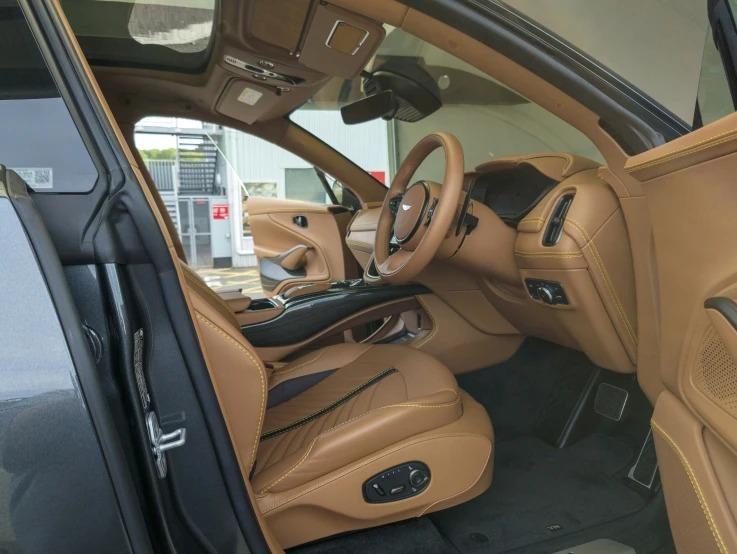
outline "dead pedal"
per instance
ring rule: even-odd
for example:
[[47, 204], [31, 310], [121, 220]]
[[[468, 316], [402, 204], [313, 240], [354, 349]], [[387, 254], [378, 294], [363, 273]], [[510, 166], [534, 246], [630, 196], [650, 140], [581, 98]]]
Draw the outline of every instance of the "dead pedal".
[[596, 413], [615, 421], [620, 421], [624, 412], [628, 398], [628, 392], [624, 389], [605, 383], [601, 383], [596, 394], [594, 405], [594, 409]]

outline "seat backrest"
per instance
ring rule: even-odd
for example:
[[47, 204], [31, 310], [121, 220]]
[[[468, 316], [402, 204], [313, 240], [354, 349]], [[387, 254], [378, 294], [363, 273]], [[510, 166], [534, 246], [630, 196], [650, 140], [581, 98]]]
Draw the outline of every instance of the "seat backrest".
[[247, 481], [255, 461], [267, 400], [267, 376], [264, 366], [257, 353], [240, 332], [240, 327], [232, 310], [190, 267], [181, 262], [194, 320], [197, 329], [208, 370], [232, 440], [243, 476]]

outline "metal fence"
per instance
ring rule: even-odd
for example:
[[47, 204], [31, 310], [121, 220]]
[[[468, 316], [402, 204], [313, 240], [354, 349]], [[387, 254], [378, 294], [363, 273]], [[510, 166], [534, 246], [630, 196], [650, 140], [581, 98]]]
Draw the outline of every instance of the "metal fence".
[[144, 160], [144, 161], [155, 184], [160, 191], [174, 191], [175, 175], [175, 170], [176, 160]]

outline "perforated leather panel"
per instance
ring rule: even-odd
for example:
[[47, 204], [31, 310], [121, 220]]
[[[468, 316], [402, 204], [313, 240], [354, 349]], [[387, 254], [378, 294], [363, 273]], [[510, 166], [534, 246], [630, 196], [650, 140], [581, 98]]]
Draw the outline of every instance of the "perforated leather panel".
[[729, 354], [714, 327], [710, 327], [706, 332], [702, 341], [695, 363], [692, 376], [694, 385], [713, 402], [733, 416], [737, 418], [737, 365]]

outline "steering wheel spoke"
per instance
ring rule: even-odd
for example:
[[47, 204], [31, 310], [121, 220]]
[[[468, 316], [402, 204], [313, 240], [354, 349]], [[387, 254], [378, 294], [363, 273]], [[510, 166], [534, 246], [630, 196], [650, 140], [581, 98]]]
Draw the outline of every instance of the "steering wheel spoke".
[[[375, 238], [374, 255], [378, 275], [386, 282], [397, 284], [409, 282], [430, 263], [448, 234], [459, 205], [464, 177], [464, 166], [463, 153], [459, 142], [454, 136], [443, 132], [427, 135], [411, 150], [398, 170], [387, 194], [389, 198], [380, 212]], [[417, 167], [438, 147], [445, 151], [446, 168], [442, 185], [428, 181], [418, 181], [408, 187]]]
[[389, 200], [389, 210], [394, 217], [396, 217], [398, 213], [401, 202], [404, 196], [404, 192], [396, 195]]

